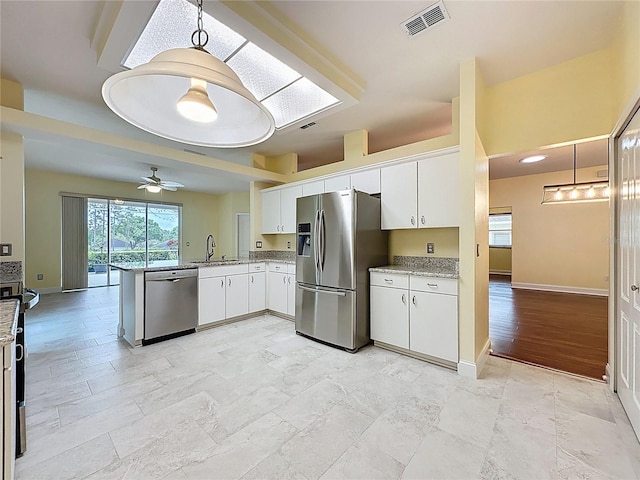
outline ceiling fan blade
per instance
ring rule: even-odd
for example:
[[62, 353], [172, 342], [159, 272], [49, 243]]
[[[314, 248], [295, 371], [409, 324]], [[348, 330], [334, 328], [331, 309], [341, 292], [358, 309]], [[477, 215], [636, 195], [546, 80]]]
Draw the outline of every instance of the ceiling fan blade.
[[139, 177], [146, 182], [151, 183], [159, 183], [152, 177]]
[[171, 191], [177, 191], [177, 189], [178, 188], [169, 186], [163, 185], [159, 186], [164, 190]]
[[180, 183], [171, 181], [163, 181], [162, 180], [161, 185], [169, 187], [184, 187], [184, 185]]
[[147, 184], [142, 184], [138, 186], [137, 189], [142, 189], [146, 188]]

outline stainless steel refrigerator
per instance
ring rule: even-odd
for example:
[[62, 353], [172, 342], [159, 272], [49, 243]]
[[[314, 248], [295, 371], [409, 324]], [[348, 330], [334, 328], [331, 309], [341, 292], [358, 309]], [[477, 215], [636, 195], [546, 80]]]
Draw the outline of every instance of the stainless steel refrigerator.
[[296, 291], [295, 324], [298, 333], [353, 352], [370, 342], [369, 305], [369, 267], [388, 264], [387, 241], [387, 232], [381, 231], [380, 216], [380, 199], [354, 189], [305, 197], [297, 199]]

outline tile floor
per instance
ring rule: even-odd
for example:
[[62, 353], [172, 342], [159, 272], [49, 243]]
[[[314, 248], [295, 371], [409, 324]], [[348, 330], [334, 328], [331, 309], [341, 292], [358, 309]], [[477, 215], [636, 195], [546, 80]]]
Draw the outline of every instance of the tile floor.
[[39, 307], [29, 313], [26, 324], [28, 348], [28, 452], [16, 462], [17, 479], [109, 478], [224, 479], [373, 479], [377, 478], [454, 479], [640, 479], [640, 448], [620, 404], [605, 385], [492, 357], [481, 380], [464, 379], [454, 372], [370, 346], [353, 355], [296, 336], [291, 322], [267, 315], [134, 350], [116, 338], [117, 287], [43, 296]]

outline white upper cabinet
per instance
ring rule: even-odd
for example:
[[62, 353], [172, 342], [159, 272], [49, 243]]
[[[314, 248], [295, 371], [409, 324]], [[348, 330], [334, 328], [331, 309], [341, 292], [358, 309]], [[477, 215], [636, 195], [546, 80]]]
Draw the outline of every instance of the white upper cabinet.
[[262, 192], [262, 234], [280, 233], [281, 223], [281, 211], [280, 204], [281, 190], [276, 190], [274, 191]]
[[382, 228], [387, 230], [400, 229], [445, 227], [459, 227], [460, 207], [459, 154], [456, 152], [387, 167], [381, 169]]
[[311, 182], [302, 185], [302, 196], [307, 196], [325, 193], [325, 185], [323, 180]]
[[359, 172], [357, 172], [350, 175], [350, 180], [351, 188], [370, 194], [377, 194], [381, 192], [380, 169], [375, 169]]
[[324, 181], [324, 189], [325, 193], [340, 191], [350, 189], [351, 187], [350, 175], [341, 175], [328, 178]]
[[381, 170], [381, 224], [383, 230], [417, 228], [417, 201], [418, 197], [417, 186], [417, 162], [410, 162], [383, 168]]
[[275, 190], [266, 191], [261, 192], [262, 200], [262, 234], [295, 233], [296, 227], [296, 199], [302, 196], [302, 186], [298, 185]]
[[281, 190], [280, 206], [281, 210], [281, 229], [279, 233], [296, 233], [296, 209], [297, 199], [302, 196], [302, 186], [291, 186], [293, 187], [288, 187]]
[[460, 193], [459, 170], [459, 153], [454, 153], [425, 159], [418, 161], [418, 205], [419, 227], [454, 227], [460, 225]]

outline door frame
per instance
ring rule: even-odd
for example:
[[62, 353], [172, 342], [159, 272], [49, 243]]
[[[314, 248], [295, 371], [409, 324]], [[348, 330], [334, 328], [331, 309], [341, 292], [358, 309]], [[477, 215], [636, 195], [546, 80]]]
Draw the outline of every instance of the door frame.
[[620, 136], [635, 113], [640, 107], [640, 87], [638, 87], [625, 106], [609, 137], [609, 155], [608, 176], [612, 194], [610, 198], [610, 241], [613, 245], [610, 249], [610, 270], [608, 318], [608, 362], [606, 368], [607, 381], [612, 392], [617, 392], [617, 359], [620, 352], [620, 346], [618, 340], [618, 318], [620, 287], [617, 264], [619, 256], [619, 249], [618, 234], [620, 209], [619, 188], [619, 158], [617, 154], [617, 144], [616, 139]]

